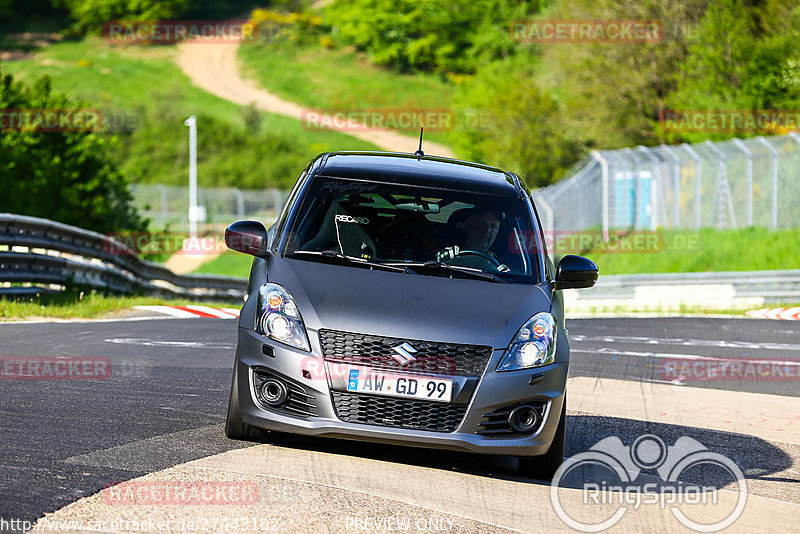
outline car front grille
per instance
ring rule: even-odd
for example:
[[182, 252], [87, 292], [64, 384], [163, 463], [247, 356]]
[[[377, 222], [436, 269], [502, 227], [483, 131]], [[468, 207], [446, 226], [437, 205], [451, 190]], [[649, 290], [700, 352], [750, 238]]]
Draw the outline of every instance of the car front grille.
[[333, 405], [338, 418], [345, 422], [440, 432], [453, 432], [457, 429], [464, 417], [468, 406], [417, 400], [401, 399], [332, 391]]
[[[322, 329], [319, 334], [325, 360], [330, 361], [362, 365], [380, 369], [456, 376], [481, 377], [492, 352], [491, 346], [451, 344], [344, 332]], [[404, 364], [395, 359], [399, 354], [392, 349], [408, 342], [416, 352], [410, 352], [414, 359]]]

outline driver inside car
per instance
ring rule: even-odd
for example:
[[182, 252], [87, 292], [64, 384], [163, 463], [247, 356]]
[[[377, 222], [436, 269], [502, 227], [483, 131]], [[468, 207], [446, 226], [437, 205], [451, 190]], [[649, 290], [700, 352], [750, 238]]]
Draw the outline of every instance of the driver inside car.
[[490, 263], [500, 272], [506, 272], [511, 269], [503, 264], [494, 252], [489, 250], [494, 243], [502, 223], [503, 214], [497, 210], [488, 208], [474, 207], [465, 222], [466, 230], [466, 235], [463, 242], [463, 246], [455, 245], [447, 247], [436, 254], [436, 261], [441, 262], [451, 263], [457, 256], [479, 258], [491, 260]]

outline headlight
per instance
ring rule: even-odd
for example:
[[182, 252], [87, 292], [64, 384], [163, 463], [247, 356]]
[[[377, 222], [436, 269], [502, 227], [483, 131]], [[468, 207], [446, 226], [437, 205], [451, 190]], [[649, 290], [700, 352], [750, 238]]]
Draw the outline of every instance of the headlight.
[[265, 335], [280, 342], [310, 352], [310, 347], [304, 324], [294, 301], [287, 291], [279, 285], [272, 283], [268, 283], [260, 287], [258, 294], [258, 311], [255, 328], [258, 333]]
[[554, 363], [556, 348], [556, 321], [553, 315], [546, 312], [542, 312], [533, 316], [516, 334], [498, 366], [497, 371], [506, 371], [523, 369], [542, 366]]

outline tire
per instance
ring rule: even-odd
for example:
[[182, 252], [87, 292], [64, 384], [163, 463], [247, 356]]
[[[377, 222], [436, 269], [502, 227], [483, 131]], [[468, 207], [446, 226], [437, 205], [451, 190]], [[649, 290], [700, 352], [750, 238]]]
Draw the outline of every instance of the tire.
[[238, 399], [238, 383], [236, 369], [234, 365], [234, 370], [225, 427], [225, 435], [230, 439], [245, 441], [261, 441], [265, 439], [266, 435], [266, 431], [254, 426], [247, 424], [242, 421]]
[[555, 473], [563, 462], [565, 442], [566, 400], [565, 396], [558, 425], [557, 430], [548, 452], [543, 455], [531, 457], [520, 457], [518, 470], [520, 474], [528, 477], [546, 481], [551, 481]]

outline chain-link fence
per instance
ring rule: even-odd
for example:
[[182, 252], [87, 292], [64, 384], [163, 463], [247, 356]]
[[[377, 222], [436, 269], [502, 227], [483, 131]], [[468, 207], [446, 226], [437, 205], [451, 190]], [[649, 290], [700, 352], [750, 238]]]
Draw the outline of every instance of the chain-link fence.
[[774, 229], [800, 226], [800, 135], [792, 133], [786, 136], [764, 137], [668, 146], [630, 148], [607, 151], [595, 151], [576, 166], [567, 178], [552, 186], [534, 191], [533, 195], [546, 230], [553, 232], [574, 232], [592, 228], [601, 229], [606, 237], [613, 229], [652, 230], [659, 228], [695, 228], [710, 227], [725, 229], [755, 226]]
[[[234, 188], [198, 188], [198, 203], [205, 213], [201, 225], [205, 224], [207, 229], [225, 226], [237, 220], [247, 219], [258, 220], [267, 224], [275, 219], [287, 196], [288, 192], [275, 189], [259, 190], [241, 190]], [[134, 199], [133, 205], [139, 210], [140, 214], [150, 219], [156, 228], [168, 228], [174, 231], [188, 229], [189, 195], [189, 187], [168, 186], [157, 184], [133, 184], [130, 189]]]

